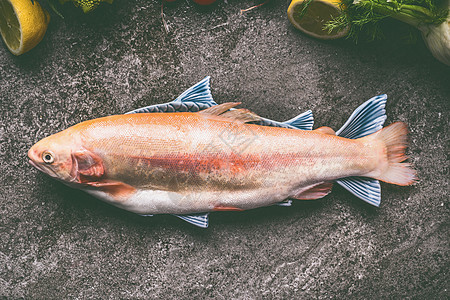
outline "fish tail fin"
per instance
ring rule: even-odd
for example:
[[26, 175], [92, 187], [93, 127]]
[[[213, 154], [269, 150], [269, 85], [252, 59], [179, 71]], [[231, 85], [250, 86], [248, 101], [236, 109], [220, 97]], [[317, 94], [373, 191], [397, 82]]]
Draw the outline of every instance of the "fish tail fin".
[[415, 170], [411, 166], [411, 164], [403, 162], [408, 158], [405, 154], [405, 151], [408, 145], [407, 135], [408, 131], [406, 124], [402, 122], [396, 122], [373, 134], [373, 139], [380, 141], [384, 144], [384, 149], [383, 153], [387, 162], [387, 167], [385, 163], [380, 175], [374, 177], [379, 180], [389, 183], [404, 186], [414, 184], [417, 180], [417, 175]]
[[408, 163], [402, 163], [406, 158], [405, 151], [407, 144], [407, 129], [404, 123], [395, 123], [383, 129], [383, 125], [386, 119], [385, 105], [388, 97], [384, 94], [371, 98], [358, 107], [343, 126], [335, 134], [344, 138], [355, 139], [366, 139], [369, 143], [377, 142], [381, 144], [384, 150], [385, 156], [380, 158], [380, 168], [367, 174], [363, 177], [349, 177], [336, 180], [337, 183], [362, 200], [372, 205], [379, 206], [381, 201], [381, 188], [378, 180], [400, 185], [411, 185], [416, 179], [416, 172], [412, 169]]
[[359, 106], [340, 129], [336, 131], [336, 135], [342, 137], [350, 139], [355, 139], [367, 136], [378, 131], [382, 128], [386, 118], [386, 114], [385, 107], [387, 99], [387, 95], [383, 94], [383, 95], [376, 96], [368, 100]]

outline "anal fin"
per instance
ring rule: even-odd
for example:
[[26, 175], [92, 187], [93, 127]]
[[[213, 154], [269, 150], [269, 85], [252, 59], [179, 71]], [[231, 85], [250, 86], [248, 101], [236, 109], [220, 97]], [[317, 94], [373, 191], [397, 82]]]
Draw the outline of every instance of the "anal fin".
[[207, 228], [209, 224], [209, 219], [208, 217], [209, 213], [201, 213], [199, 214], [182, 215], [172, 214], [175, 216], [189, 223], [202, 228]]
[[288, 207], [292, 206], [292, 200], [288, 199], [287, 200], [273, 204], [275, 205], [283, 207]]
[[332, 182], [324, 182], [316, 185], [306, 190], [299, 193], [292, 197], [290, 197], [299, 200], [312, 200], [322, 198], [329, 194], [331, 191], [333, 184]]
[[215, 211], [243, 211], [243, 209], [237, 207], [229, 206], [216, 206], [212, 209]]

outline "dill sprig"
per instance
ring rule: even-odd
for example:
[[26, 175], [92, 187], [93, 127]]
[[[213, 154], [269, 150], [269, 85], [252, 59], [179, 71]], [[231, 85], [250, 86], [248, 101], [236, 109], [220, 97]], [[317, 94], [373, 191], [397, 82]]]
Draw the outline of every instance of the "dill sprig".
[[368, 40], [375, 40], [383, 37], [383, 33], [380, 27], [380, 22], [386, 18], [391, 17], [411, 25], [420, 29], [421, 26], [432, 25], [437, 26], [446, 20], [448, 13], [448, 8], [442, 8], [443, 0], [342, 0], [341, 9], [345, 12], [327, 23], [324, 27], [329, 31], [339, 31], [350, 26], [348, 37], [357, 41], [360, 35], [363, 34], [367, 36]]

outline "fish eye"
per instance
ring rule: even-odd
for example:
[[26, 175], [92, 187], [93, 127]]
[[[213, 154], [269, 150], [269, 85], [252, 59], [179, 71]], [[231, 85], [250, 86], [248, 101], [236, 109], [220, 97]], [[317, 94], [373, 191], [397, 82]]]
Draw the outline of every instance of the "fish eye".
[[42, 157], [43, 161], [48, 164], [50, 164], [54, 162], [54, 157], [52, 153], [48, 151], [44, 151], [46, 152], [43, 152]]

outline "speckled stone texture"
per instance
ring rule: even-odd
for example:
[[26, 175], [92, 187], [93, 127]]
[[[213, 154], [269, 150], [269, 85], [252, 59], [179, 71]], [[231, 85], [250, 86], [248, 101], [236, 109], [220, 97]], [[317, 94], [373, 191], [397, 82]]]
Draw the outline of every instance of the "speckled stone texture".
[[[388, 298], [443, 299], [449, 297], [449, 129], [450, 69], [434, 59], [420, 40], [415, 44], [408, 44], [399, 39], [406, 28], [392, 21], [385, 41], [356, 45], [349, 41], [320, 42], [298, 32], [287, 22], [287, 1], [275, 1], [241, 15], [240, 10], [259, 2], [231, 0], [202, 9], [187, 1], [180, 1], [163, 9], [170, 31], [166, 33], [161, 21], [159, 1], [117, 1], [112, 5], [104, 5], [91, 15], [84, 16], [67, 4], [64, 21], [54, 14], [44, 40], [32, 51], [20, 57], [12, 56], [3, 44], [0, 48], [0, 183], [0, 297], [38, 299], [89, 298], [174, 299], [242, 299], [345, 298], [361, 299]], [[143, 106], [169, 101], [207, 75], [211, 75], [213, 96], [217, 102], [241, 101], [243, 106], [262, 116], [278, 120], [286, 120], [310, 108], [315, 114], [315, 128], [326, 125], [338, 129], [358, 105], [374, 95], [388, 93], [387, 124], [399, 120], [408, 123], [411, 133], [410, 161], [417, 167], [420, 180], [416, 186], [404, 187], [382, 184], [382, 203], [379, 209], [364, 203], [336, 185], [329, 196], [317, 201], [296, 201], [291, 208], [269, 207], [243, 212], [224, 212], [210, 214], [210, 228], [205, 230], [194, 227], [172, 216], [141, 217], [110, 206], [82, 192], [69, 188], [39, 172], [28, 164], [25, 152], [38, 140], [84, 120], [128, 111]]]

